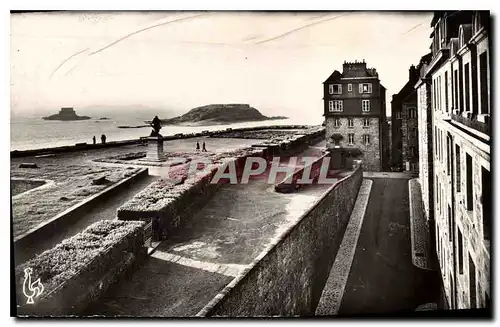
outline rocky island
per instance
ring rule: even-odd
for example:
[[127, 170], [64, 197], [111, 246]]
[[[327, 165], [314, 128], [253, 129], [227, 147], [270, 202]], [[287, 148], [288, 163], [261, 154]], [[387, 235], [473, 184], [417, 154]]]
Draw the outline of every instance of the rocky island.
[[59, 113], [50, 116], [44, 117], [42, 118], [45, 120], [52, 120], [67, 121], [86, 120], [91, 119], [91, 117], [85, 116], [78, 116], [72, 107], [67, 107], [65, 108], [61, 108]]
[[[184, 115], [168, 119], [162, 119], [161, 122], [164, 125], [183, 125], [190, 126], [227, 124], [234, 123], [271, 120], [280, 119], [288, 119], [288, 117], [278, 116], [268, 117], [259, 112], [256, 108], [252, 107], [248, 104], [213, 104], [209, 105], [198, 107], [192, 109]], [[147, 120], [145, 123], [149, 123]]]

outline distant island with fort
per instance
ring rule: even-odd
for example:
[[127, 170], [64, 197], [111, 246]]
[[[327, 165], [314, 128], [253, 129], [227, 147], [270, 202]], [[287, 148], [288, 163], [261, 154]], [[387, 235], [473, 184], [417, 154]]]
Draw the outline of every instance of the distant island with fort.
[[50, 116], [44, 117], [42, 118], [45, 120], [52, 120], [67, 121], [88, 120], [92, 118], [88, 116], [78, 116], [75, 111], [74, 108], [70, 107], [64, 107], [60, 109], [59, 113]]

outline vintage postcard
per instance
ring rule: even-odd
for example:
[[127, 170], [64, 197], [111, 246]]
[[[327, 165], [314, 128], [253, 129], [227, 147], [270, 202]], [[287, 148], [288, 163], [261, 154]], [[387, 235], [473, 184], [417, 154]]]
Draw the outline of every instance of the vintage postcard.
[[13, 315], [20, 317], [365, 317], [454, 317], [468, 315], [491, 317], [492, 190], [491, 165], [492, 105], [492, 57], [490, 11], [452, 10], [448, 11], [57, 11], [12, 11], [10, 17], [10, 165], [12, 265]]

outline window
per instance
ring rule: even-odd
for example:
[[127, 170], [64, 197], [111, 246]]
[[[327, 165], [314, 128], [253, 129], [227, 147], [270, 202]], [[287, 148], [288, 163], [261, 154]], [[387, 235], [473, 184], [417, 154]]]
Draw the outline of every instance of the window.
[[460, 146], [458, 145], [457, 144], [455, 148], [456, 164], [456, 168], [455, 166], [456, 174], [456, 191], [457, 193], [461, 192], [461, 173], [460, 154], [461, 156], [460, 150]]
[[466, 63], [464, 69], [464, 74], [465, 84], [464, 82], [465, 88], [465, 111], [470, 111], [470, 80], [469, 63]]
[[352, 92], [352, 84], [348, 84], [348, 92]]
[[445, 91], [445, 111], [448, 112], [449, 112], [448, 103], [448, 70], [447, 72], [446, 70], [444, 79], [445, 81], [444, 85]]
[[341, 94], [342, 92], [342, 85], [340, 84], [333, 84], [329, 85], [329, 93], [332, 94]]
[[438, 127], [434, 126], [434, 151], [436, 159], [438, 155], [438, 143], [437, 132], [437, 128]]
[[348, 127], [352, 128], [353, 126], [354, 128], [354, 122], [352, 118], [348, 118]]
[[396, 119], [401, 119], [401, 112], [399, 111], [397, 112], [396, 113]]
[[468, 307], [472, 309], [476, 308], [477, 303], [476, 300], [476, 272], [475, 265], [470, 254], [471, 253], [468, 254], [469, 258], [469, 289], [470, 303], [470, 307]]
[[437, 94], [436, 89], [437, 91], [436, 84], [436, 79], [434, 79], [433, 84], [432, 101], [432, 105], [434, 110], [438, 109], [437, 108], [436, 102], [437, 98]]
[[364, 136], [363, 134], [363, 143], [366, 145], [370, 145], [370, 136], [369, 134], [365, 134]]
[[372, 84], [370, 83], [362, 83], [364, 84], [359, 84], [359, 93], [372, 93]]
[[458, 109], [459, 107], [459, 99], [458, 101], [459, 93], [458, 75], [458, 70], [455, 70], [454, 73], [454, 109]]
[[348, 143], [349, 145], [353, 145], [354, 143], [354, 134], [348, 134]]
[[415, 146], [411, 146], [410, 149], [410, 155], [412, 156], [416, 156], [417, 154], [416, 148]]
[[417, 118], [417, 113], [415, 108], [410, 108], [409, 111], [409, 118]]
[[443, 137], [443, 132], [444, 131], [440, 130], [440, 159], [442, 162], [443, 158], [443, 150], [444, 146]]
[[468, 211], [473, 210], [473, 182], [472, 177], [473, 179], [472, 162], [472, 157], [468, 154], [466, 154], [466, 199], [466, 206]]
[[459, 227], [457, 227], [458, 235], [458, 257], [459, 273], [462, 274], [463, 274], [463, 250], [464, 246], [463, 241], [463, 235]]
[[343, 101], [341, 100], [333, 100], [329, 101], [329, 111], [332, 112], [339, 112], [343, 111]]
[[492, 204], [491, 199], [491, 180], [490, 171], [489, 171], [483, 167], [481, 167], [482, 193], [481, 198], [483, 215], [482, 219], [483, 227], [483, 234], [484, 240], [490, 241], [491, 231], [491, 208]]
[[333, 123], [334, 127], [339, 127], [340, 125], [340, 119], [338, 118], [334, 118]]
[[451, 136], [448, 135], [446, 138], [447, 142], [447, 159], [446, 157], [447, 163], [447, 175], [450, 176], [452, 167], [451, 168], [452, 162], [452, 145]]
[[441, 130], [437, 129], [437, 146], [436, 151], [437, 149], [437, 154], [436, 156], [439, 161], [440, 159], [440, 149], [441, 145], [440, 140], [440, 131]]
[[439, 189], [440, 191], [439, 185], [439, 181], [436, 176], [436, 192], [437, 196], [436, 197], [438, 206], [438, 210], [440, 206], [439, 207], [440, 201], [440, 194]]
[[448, 216], [448, 220], [449, 230], [448, 229], [449, 235], [449, 239], [450, 243], [452, 241], [453, 227], [452, 218], [451, 207], [452, 206], [448, 205], [448, 213], [447, 211]]
[[441, 100], [442, 102], [441, 93], [441, 76], [439, 76], [437, 80], [438, 81], [437, 86], [437, 93], [438, 97], [437, 102], [438, 110], [441, 110]]
[[365, 112], [369, 112], [370, 110], [370, 100], [362, 100], [362, 111]]
[[479, 56], [479, 66], [480, 64], [479, 71], [480, 76], [479, 78], [480, 88], [481, 114], [487, 114], [489, 111], [488, 107], [489, 105], [488, 92], [487, 71], [488, 73], [487, 60], [487, 53], [485, 52]]
[[368, 127], [370, 126], [370, 122], [369, 118], [364, 118], [363, 125], [364, 127]]

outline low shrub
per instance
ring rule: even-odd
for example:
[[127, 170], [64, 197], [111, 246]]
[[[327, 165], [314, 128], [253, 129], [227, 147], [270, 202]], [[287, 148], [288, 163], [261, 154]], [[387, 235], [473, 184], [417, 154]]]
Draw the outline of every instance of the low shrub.
[[105, 220], [94, 223], [83, 231], [64, 241], [52, 248], [38, 255], [34, 258], [16, 267], [16, 279], [18, 283], [18, 291], [22, 289], [22, 284], [24, 277], [24, 268], [31, 268], [32, 272], [31, 281], [40, 278], [45, 290], [44, 295], [48, 294], [53, 290], [76, 274], [98, 256], [102, 254], [110, 247], [119, 243], [122, 238], [139, 230], [144, 227], [144, 222], [136, 221]]

